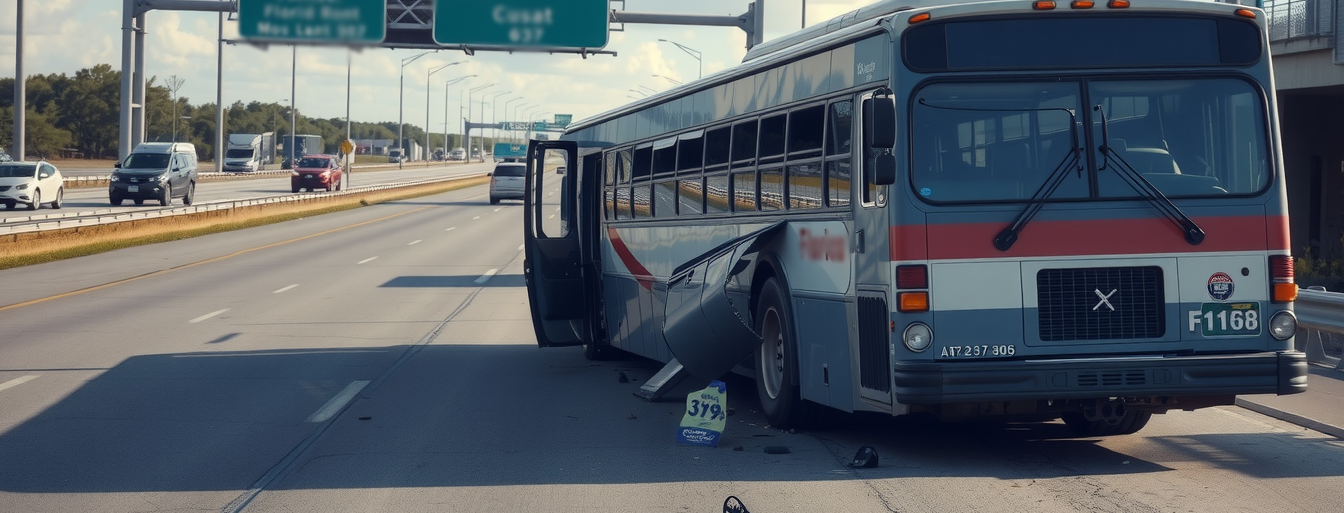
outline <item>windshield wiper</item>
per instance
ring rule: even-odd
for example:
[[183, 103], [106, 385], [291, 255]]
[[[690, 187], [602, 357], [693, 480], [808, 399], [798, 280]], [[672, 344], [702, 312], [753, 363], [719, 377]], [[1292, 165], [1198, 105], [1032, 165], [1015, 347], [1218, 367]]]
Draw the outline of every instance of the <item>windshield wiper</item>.
[[1078, 129], [1076, 113], [1073, 109], [1057, 108], [1023, 109], [998, 109], [938, 106], [927, 103], [926, 99], [920, 97], [919, 104], [935, 109], [959, 111], [992, 112], [1033, 112], [1060, 111], [1066, 113], [1070, 120], [1071, 148], [1047, 179], [1033, 195], [1028, 205], [1018, 216], [1014, 222], [999, 233], [993, 241], [994, 246], [1001, 251], [1006, 251], [1012, 247], [1021, 232], [1044, 205], [1047, 199], [1052, 196], [1068, 175], [1069, 168], [1075, 168], [1081, 178], [1082, 168], [1079, 164], [1082, 149], [1078, 137]]
[[1174, 204], [1155, 186], [1134, 169], [1109, 145], [1108, 122], [1101, 105], [1096, 105], [1093, 109], [1100, 114], [1102, 125], [1102, 144], [1100, 148], [1105, 160], [1099, 170], [1104, 170], [1106, 161], [1118, 170], [1117, 174], [1130, 186], [1181, 230], [1187, 242], [1192, 245], [1199, 245], [1205, 239], [1205, 232], [1189, 217]]

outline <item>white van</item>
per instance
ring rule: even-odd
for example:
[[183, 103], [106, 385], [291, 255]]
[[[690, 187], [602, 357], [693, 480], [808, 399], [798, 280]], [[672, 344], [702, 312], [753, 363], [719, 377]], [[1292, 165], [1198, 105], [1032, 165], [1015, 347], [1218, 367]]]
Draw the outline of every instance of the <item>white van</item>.
[[145, 142], [138, 145], [125, 161], [117, 163], [109, 183], [109, 199], [112, 205], [118, 206], [126, 199], [131, 199], [138, 205], [142, 205], [146, 199], [157, 200], [164, 206], [170, 205], [174, 197], [181, 197], [185, 206], [194, 203], [194, 191], [197, 180], [197, 160], [194, 144], [188, 143]]

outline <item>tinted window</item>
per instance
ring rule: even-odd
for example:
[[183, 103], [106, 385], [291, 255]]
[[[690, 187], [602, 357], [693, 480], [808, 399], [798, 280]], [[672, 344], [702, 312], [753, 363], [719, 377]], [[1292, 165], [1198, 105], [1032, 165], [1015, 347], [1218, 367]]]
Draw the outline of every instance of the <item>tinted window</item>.
[[786, 115], [782, 114], [765, 118], [760, 121], [760, 142], [759, 157], [763, 159], [776, 156], [783, 155], [785, 151]]
[[736, 163], [744, 163], [749, 166], [754, 160], [756, 156], [756, 146], [757, 124], [755, 120], [738, 124], [733, 126], [732, 141], [732, 161]]
[[[324, 168], [329, 166], [329, 159], [308, 158], [304, 158], [299, 161], [298, 167], [307, 168]], [[518, 176], [522, 176], [520, 173]]]
[[851, 154], [853, 111], [852, 101], [843, 101], [831, 104], [830, 108], [829, 125], [827, 132], [827, 140], [826, 155], [847, 155]]
[[708, 131], [706, 135], [705, 166], [708, 167], [725, 164], [729, 163], [730, 137], [730, 128], [725, 126], [721, 128]]
[[9, 177], [13, 178], [24, 177], [35, 177], [37, 166], [30, 164], [6, 164], [0, 166], [0, 177]]
[[132, 169], [164, 169], [168, 167], [170, 160], [170, 156], [165, 154], [132, 153], [121, 167]]
[[512, 177], [525, 177], [525, 166], [513, 165], [507, 166], [501, 165], [496, 167], [494, 174], [495, 176]]
[[787, 150], [791, 158], [806, 158], [820, 156], [822, 146], [824, 122], [824, 106], [817, 106], [793, 111], [789, 114], [788, 125], [788, 146]]
[[1069, 16], [966, 21], [927, 24], [908, 31], [903, 43], [904, 60], [915, 70], [1009, 69], [1082, 67], [1087, 68], [1169, 66], [1247, 65], [1258, 61], [1261, 54], [1259, 30], [1253, 23], [1236, 20], [1218, 20], [1207, 18], [1142, 16], [1095, 18]]

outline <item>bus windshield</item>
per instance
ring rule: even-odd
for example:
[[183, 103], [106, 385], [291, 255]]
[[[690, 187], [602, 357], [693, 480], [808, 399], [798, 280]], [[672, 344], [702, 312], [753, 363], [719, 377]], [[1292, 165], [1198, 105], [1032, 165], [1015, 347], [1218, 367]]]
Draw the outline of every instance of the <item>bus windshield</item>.
[[[1101, 198], [1137, 198], [1143, 196], [1122, 178], [1122, 166], [1128, 166], [1168, 197], [1203, 197], [1258, 193], [1267, 186], [1269, 171], [1265, 113], [1259, 93], [1246, 81], [1229, 78], [1183, 78], [1154, 80], [1086, 80], [1055, 82], [975, 83], [938, 82], [918, 90], [912, 100], [912, 183], [917, 193], [929, 202], [1027, 202], [1069, 153], [1074, 140], [1088, 141], [1082, 127], [1091, 127], [1092, 158], [1081, 163], [1088, 168], [1069, 173], [1049, 200], [1086, 199], [1094, 194]], [[1104, 145], [1110, 149], [1109, 156], [1100, 151]]]

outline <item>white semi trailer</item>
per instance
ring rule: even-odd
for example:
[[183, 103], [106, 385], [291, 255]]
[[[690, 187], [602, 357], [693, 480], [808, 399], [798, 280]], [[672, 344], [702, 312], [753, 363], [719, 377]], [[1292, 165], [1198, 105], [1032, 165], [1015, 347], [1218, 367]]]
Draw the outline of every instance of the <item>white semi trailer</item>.
[[269, 132], [260, 134], [230, 134], [224, 161], [223, 170], [227, 172], [251, 172], [263, 170], [269, 165], [274, 164], [275, 154], [275, 148], [274, 133]]

